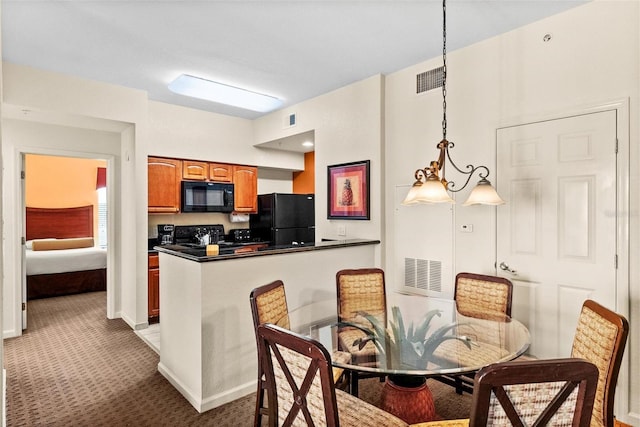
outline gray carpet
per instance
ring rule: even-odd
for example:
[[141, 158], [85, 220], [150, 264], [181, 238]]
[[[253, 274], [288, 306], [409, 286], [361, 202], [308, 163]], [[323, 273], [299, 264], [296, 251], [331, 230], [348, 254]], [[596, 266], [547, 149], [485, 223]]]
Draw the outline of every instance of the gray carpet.
[[[121, 319], [109, 320], [105, 316], [106, 292], [84, 294], [29, 301], [28, 329], [22, 337], [5, 340], [5, 366], [7, 370], [7, 426], [192, 426], [253, 426], [254, 394], [202, 414], [198, 413], [157, 371], [158, 356]], [[469, 416], [470, 395], [459, 396], [448, 386], [429, 380], [438, 413], [443, 419], [462, 418]], [[374, 404], [379, 403], [382, 385], [376, 378], [361, 381], [360, 397]]]

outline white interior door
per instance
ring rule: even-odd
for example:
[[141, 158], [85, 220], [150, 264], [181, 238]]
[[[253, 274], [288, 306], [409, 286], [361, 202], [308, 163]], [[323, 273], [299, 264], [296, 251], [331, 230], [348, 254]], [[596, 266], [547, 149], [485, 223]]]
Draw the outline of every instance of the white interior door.
[[508, 202], [497, 210], [497, 270], [514, 283], [513, 316], [527, 325], [531, 333], [530, 354], [543, 358], [569, 356], [580, 308], [585, 299], [593, 299], [612, 309], [616, 307], [616, 150], [616, 111], [612, 110], [500, 129], [497, 133], [497, 152], [498, 188]]

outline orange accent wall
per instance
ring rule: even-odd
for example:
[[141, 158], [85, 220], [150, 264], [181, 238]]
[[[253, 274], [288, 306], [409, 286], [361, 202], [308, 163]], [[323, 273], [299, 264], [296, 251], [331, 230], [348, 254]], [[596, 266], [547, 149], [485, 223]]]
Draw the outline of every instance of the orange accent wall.
[[25, 155], [25, 199], [27, 207], [58, 208], [94, 205], [94, 236], [97, 232], [97, 194], [96, 189], [97, 167], [106, 167], [106, 160], [83, 159], [38, 155]]
[[301, 172], [293, 172], [293, 193], [298, 194], [304, 194], [315, 193], [315, 152], [309, 152], [304, 154], [304, 162], [305, 170]]

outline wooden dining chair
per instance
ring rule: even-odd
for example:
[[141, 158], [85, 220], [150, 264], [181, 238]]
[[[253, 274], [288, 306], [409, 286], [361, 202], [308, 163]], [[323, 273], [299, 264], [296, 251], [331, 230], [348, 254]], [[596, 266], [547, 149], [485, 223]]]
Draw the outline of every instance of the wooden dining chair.
[[[489, 320], [499, 320], [508, 319], [511, 315], [513, 285], [510, 280], [500, 277], [464, 272], [456, 274], [454, 292], [454, 298], [457, 312], [464, 316]], [[463, 374], [439, 376], [434, 379], [455, 387], [458, 394], [465, 391], [471, 393], [473, 389], [473, 378], [476, 372]], [[444, 342], [442, 346], [435, 355], [447, 353], [463, 352], [473, 354], [468, 352], [456, 341]], [[491, 341], [488, 336], [486, 341]]]
[[269, 406], [268, 412], [269, 426], [273, 427], [278, 426], [373, 426], [406, 427], [407, 423], [388, 413], [343, 391], [335, 389], [331, 367], [331, 359], [329, 353], [319, 342], [274, 325], [267, 324], [258, 326], [258, 344], [265, 361], [264, 368]]
[[589, 425], [597, 386], [598, 370], [595, 365], [583, 359], [570, 358], [545, 360], [517, 361], [491, 365], [480, 370], [475, 377], [470, 423], [471, 427], [508, 425], [548, 426], [546, 425], [583, 427]]
[[[366, 313], [377, 318], [385, 326], [387, 320], [386, 307], [386, 295], [384, 270], [377, 268], [362, 268], [360, 269], [346, 269], [338, 271], [336, 275], [338, 318], [338, 322], [348, 322], [360, 325], [365, 328], [371, 329], [372, 325], [361, 313]], [[340, 349], [351, 354], [352, 360], [355, 364], [377, 366], [378, 352], [374, 343], [370, 341], [361, 349], [353, 343], [358, 339], [364, 337], [365, 333], [359, 329], [346, 327], [340, 330], [338, 337]], [[364, 377], [379, 376], [385, 378], [378, 374], [367, 374], [362, 372], [350, 371], [350, 391], [354, 396], [358, 396], [358, 379]]]
[[262, 417], [269, 414], [264, 401], [266, 386], [264, 371], [264, 363], [259, 344], [257, 332], [258, 326], [265, 323], [275, 324], [288, 329], [290, 328], [287, 303], [284, 285], [281, 280], [277, 280], [266, 285], [253, 289], [250, 294], [250, 302], [256, 339], [258, 356], [258, 378], [254, 424], [255, 427], [260, 427], [262, 424]]
[[[258, 339], [257, 330], [259, 325], [267, 323], [277, 325], [290, 330], [290, 321], [284, 283], [280, 280], [275, 281], [252, 290], [250, 294], [250, 302], [253, 320], [254, 330], [256, 334], [256, 343]], [[258, 344], [258, 381], [256, 397], [256, 404], [254, 422], [254, 426], [259, 427], [262, 422], [262, 417], [268, 414], [268, 410], [265, 404], [264, 399], [266, 387], [263, 363], [263, 358], [260, 352], [260, 347]], [[334, 382], [340, 382], [344, 380], [343, 369], [336, 367], [332, 369]], [[334, 358], [340, 358], [341, 361], [345, 362], [349, 361], [350, 356], [348, 353], [340, 352], [335, 354]]]
[[[595, 365], [583, 359], [567, 358], [561, 359], [514, 361], [494, 364], [481, 369], [475, 376], [470, 418], [466, 420], [452, 420], [449, 425], [479, 427], [538, 426], [561, 426], [588, 427], [591, 418], [598, 380], [598, 370]], [[441, 427], [443, 422], [435, 422], [415, 423], [413, 427]]]
[[625, 317], [614, 312], [591, 300], [586, 300], [583, 304], [579, 317], [571, 353], [571, 357], [579, 357], [588, 360], [597, 366], [599, 370], [599, 376], [591, 426], [614, 427], [614, 399], [617, 380], [629, 330], [629, 324]]

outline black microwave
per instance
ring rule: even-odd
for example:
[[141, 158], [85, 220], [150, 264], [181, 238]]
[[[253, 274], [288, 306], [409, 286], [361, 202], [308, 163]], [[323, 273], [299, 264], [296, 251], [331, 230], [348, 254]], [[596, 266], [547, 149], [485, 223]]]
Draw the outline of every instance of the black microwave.
[[182, 181], [182, 185], [181, 202], [182, 212], [232, 212], [234, 209], [234, 185], [226, 183], [205, 182], [191, 181]]

